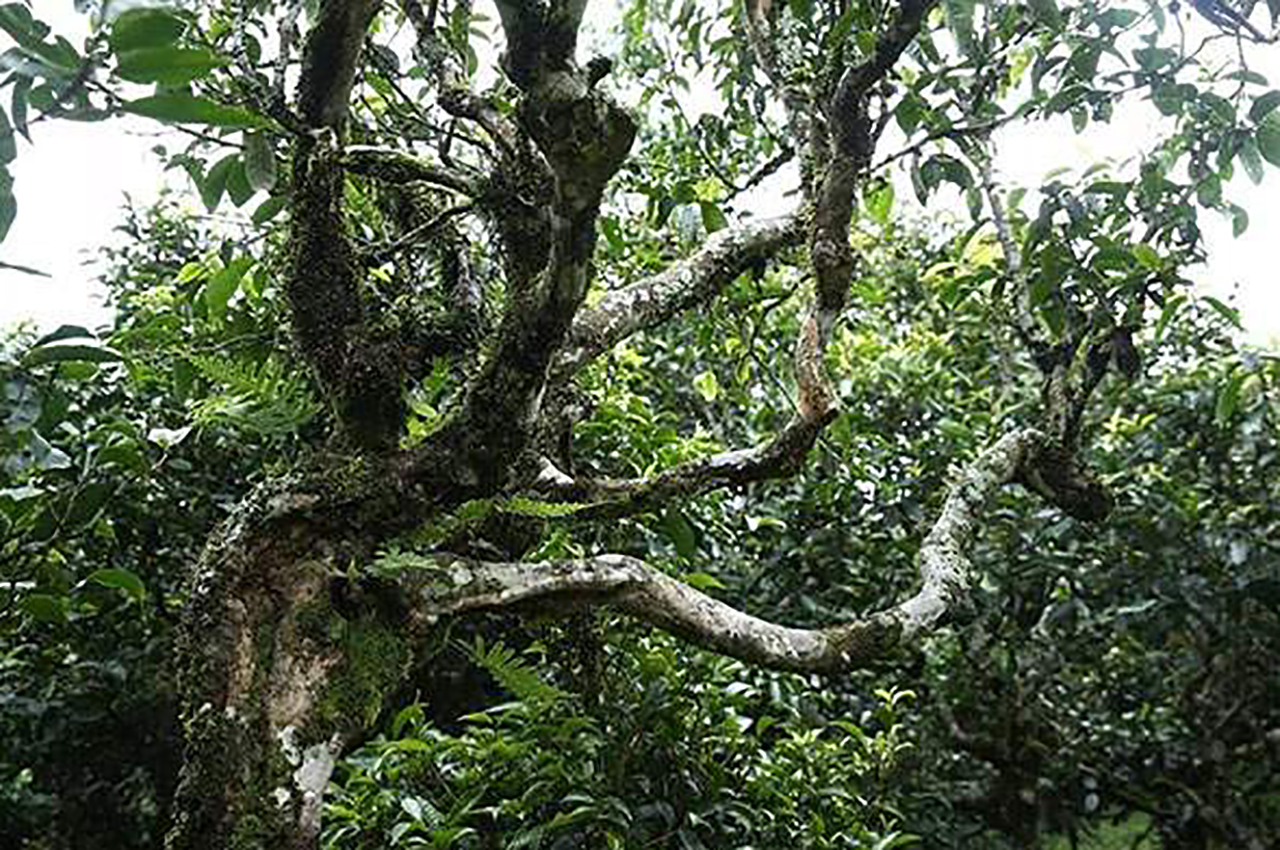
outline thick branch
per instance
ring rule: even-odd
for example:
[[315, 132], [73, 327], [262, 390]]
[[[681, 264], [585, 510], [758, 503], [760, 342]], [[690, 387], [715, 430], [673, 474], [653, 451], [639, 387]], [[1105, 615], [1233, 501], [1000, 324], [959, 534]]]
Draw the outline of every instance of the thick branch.
[[758, 665], [804, 672], [838, 673], [869, 665], [902, 642], [930, 631], [965, 596], [971, 568], [969, 553], [985, 503], [1002, 486], [1010, 482], [1044, 439], [1038, 431], [1026, 430], [1007, 435], [970, 464], [950, 492], [939, 517], [921, 549], [918, 564], [923, 586], [914, 596], [893, 608], [842, 625], [810, 630], [785, 627], [747, 615], [680, 582], [637, 559], [620, 555], [604, 555], [587, 559], [531, 564], [486, 562], [442, 556], [425, 561], [423, 569], [402, 573], [402, 584], [416, 602], [417, 616], [429, 621], [445, 614], [525, 603], [543, 603], [559, 610], [576, 605], [606, 605], [679, 635], [702, 647]]
[[567, 346], [557, 359], [555, 371], [558, 378], [566, 377], [593, 358], [634, 333], [658, 326], [681, 312], [711, 299], [742, 273], [757, 267], [780, 249], [797, 243], [801, 237], [801, 218], [797, 213], [779, 217], [753, 221], [717, 232], [693, 255], [644, 280], [610, 293], [595, 307], [580, 312], [574, 320]]
[[[456, 457], [481, 490], [491, 492], [507, 484], [517, 461], [527, 454], [535, 437], [552, 358], [562, 349], [591, 279], [598, 210], [605, 186], [626, 159], [638, 127], [628, 113], [595, 88], [596, 77], [572, 63], [572, 45], [556, 39], [575, 30], [583, 8], [581, 3], [553, 3], [549, 11], [528, 2], [499, 3], [510, 42], [506, 69], [523, 91], [517, 109], [520, 130], [532, 144], [521, 143], [517, 158], [500, 162], [484, 202], [502, 235], [507, 263], [507, 296], [497, 338], [488, 358], [468, 385], [456, 414], [434, 437], [426, 449], [445, 451]], [[495, 191], [515, 183], [517, 192]], [[535, 59], [527, 69], [524, 50]], [[510, 62], [519, 60], [521, 68], [514, 71]]]
[[394, 447], [402, 423], [401, 368], [394, 342], [378, 338], [371, 330], [360, 294], [362, 269], [355, 259], [343, 212], [345, 174], [341, 162], [341, 129], [365, 31], [380, 5], [376, 0], [325, 1], [318, 20], [307, 40], [298, 100], [303, 117], [317, 132], [299, 137], [294, 145], [291, 202], [290, 268], [284, 286], [299, 347], [334, 405], [343, 432], [352, 443], [367, 450]]
[[782, 103], [790, 133], [800, 154], [801, 182], [806, 198], [811, 199], [816, 176], [825, 165], [829, 157], [826, 140], [826, 128], [820, 111], [815, 109], [812, 94], [782, 62], [777, 42], [778, 35], [770, 19], [771, 3], [763, 3], [758, 0], [747, 0], [744, 10], [744, 22], [747, 38], [757, 62]]
[[523, 91], [530, 91], [547, 82], [550, 75], [568, 68], [573, 63], [578, 31], [588, 0], [551, 0], [547, 6], [537, 0], [495, 0], [508, 46], [502, 58], [503, 69], [514, 84]]
[[309, 126], [339, 129], [347, 114], [350, 94], [358, 66], [359, 58], [366, 32], [381, 5], [381, 0], [324, 0], [316, 23], [307, 38], [297, 96], [299, 112]]
[[500, 112], [495, 105], [471, 91], [465, 75], [458, 66], [455, 52], [441, 37], [431, 16], [424, 11], [419, 0], [400, 0], [401, 8], [414, 28], [416, 36], [416, 51], [430, 79], [436, 79], [439, 104], [452, 116], [474, 122], [482, 127], [507, 159], [515, 158], [520, 148], [520, 136], [513, 122]]

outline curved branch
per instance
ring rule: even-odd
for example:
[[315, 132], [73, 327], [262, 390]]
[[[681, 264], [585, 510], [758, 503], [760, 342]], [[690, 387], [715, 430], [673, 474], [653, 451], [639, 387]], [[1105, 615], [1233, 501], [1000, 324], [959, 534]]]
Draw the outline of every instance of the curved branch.
[[574, 517], [584, 519], [614, 518], [635, 513], [674, 498], [691, 496], [728, 486], [739, 486], [760, 481], [785, 477], [796, 473], [823, 429], [838, 414], [834, 408], [826, 408], [817, 415], [795, 417], [767, 443], [753, 448], [723, 452], [679, 465], [649, 478], [631, 479], [574, 479], [561, 473], [545, 461], [535, 489], [555, 501], [586, 502], [591, 504], [575, 512]]
[[610, 293], [596, 306], [579, 312], [571, 328], [568, 344], [558, 357], [554, 366], [555, 378], [562, 380], [600, 354], [634, 333], [658, 326], [680, 312], [709, 300], [745, 271], [756, 267], [782, 248], [800, 243], [802, 236], [802, 217], [794, 212], [784, 216], [757, 220], [721, 230], [710, 236], [697, 252], [650, 277]]
[[1012, 481], [1045, 439], [1042, 433], [1029, 429], [1007, 435], [972, 462], [952, 487], [941, 512], [920, 551], [918, 565], [923, 585], [915, 595], [895, 607], [847, 623], [819, 629], [794, 629], [750, 616], [665, 574], [638, 559], [621, 555], [601, 555], [592, 558], [529, 564], [479, 561], [443, 555], [422, 560], [421, 569], [408, 569], [400, 574], [399, 583], [415, 602], [415, 618], [428, 622], [447, 614], [537, 602], [562, 611], [567, 607], [606, 605], [678, 635], [702, 647], [757, 665], [802, 672], [838, 673], [865, 666], [889, 653], [896, 645], [930, 631], [966, 593], [972, 564], [968, 555], [984, 505], [1000, 487]]
[[475, 198], [482, 193], [480, 181], [459, 170], [440, 167], [400, 150], [373, 146], [353, 146], [344, 149], [342, 159], [343, 165], [348, 171], [368, 176], [387, 183], [399, 185], [410, 182], [420, 181], [444, 188]]

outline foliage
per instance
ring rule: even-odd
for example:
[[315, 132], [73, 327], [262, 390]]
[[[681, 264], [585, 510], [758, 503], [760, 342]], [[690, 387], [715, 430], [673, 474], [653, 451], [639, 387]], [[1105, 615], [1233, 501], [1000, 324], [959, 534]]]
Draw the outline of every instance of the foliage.
[[385, 733], [345, 760], [333, 800], [325, 846], [335, 848], [398, 846], [535, 848], [668, 846], [703, 847], [791, 846], [812, 848], [908, 846], [911, 837], [897, 830], [893, 788], [903, 751], [909, 748], [900, 718], [910, 692], [882, 692], [861, 721], [816, 722], [807, 683], [798, 677], [763, 674], [726, 660], [689, 652], [665, 636], [640, 634], [613, 623], [609, 664], [602, 691], [585, 699], [539, 680], [538, 670], [554, 671], [556, 650], [536, 643], [518, 655], [506, 647], [477, 645], [471, 654], [514, 699], [464, 717], [455, 732], [426, 723], [421, 705], [401, 710]]
[[[1090, 463], [1119, 497], [1114, 518], [1096, 530], [1068, 520], [1027, 491], [1006, 492], [978, 543], [982, 590], [944, 630], [870, 674], [827, 680], [755, 671], [608, 617], [520, 627], [459, 624], [479, 635], [428, 660], [427, 688], [339, 766], [323, 841], [343, 847], [1019, 847], [1146, 825], [1165, 847], [1263, 847], [1280, 832], [1277, 714], [1280, 359], [1231, 343], [1232, 307], [1192, 296], [1187, 270], [1204, 259], [1202, 215], [1223, 214], [1243, 233], [1249, 215], [1230, 198], [1237, 169], [1255, 182], [1280, 161], [1280, 95], [1239, 56], [1222, 62], [1182, 45], [1185, 21], [1158, 4], [947, 2], [933, 12], [893, 78], [869, 94], [894, 153], [869, 165], [851, 237], [859, 272], [827, 352], [842, 410], [797, 478], [660, 503], [611, 523], [593, 521], [588, 504], [484, 493], [369, 548], [375, 578], [390, 579], [435, 548], [529, 560], [630, 552], [743, 609], [772, 620], [816, 627], [887, 606], [911, 589], [920, 540], [959, 464], [1041, 407], [1040, 367], [1092, 335], [1139, 343], [1145, 354], [1120, 353], [1083, 426]], [[245, 208], [239, 224], [213, 234], [168, 207], [123, 216], [132, 244], [114, 254], [107, 280], [119, 318], [109, 332], [69, 327], [5, 340], [0, 438], [0, 735], [19, 744], [0, 753], [0, 842], [17, 846], [157, 846], [176, 774], [171, 650], [185, 571], [210, 531], [253, 486], [325, 452], [331, 412], [297, 355], [279, 289], [293, 250], [276, 214], [294, 202], [284, 144], [317, 141], [281, 104], [286, 71], [265, 54], [283, 4], [257, 0], [183, 9], [95, 5], [97, 28], [80, 50], [47, 29], [24, 2], [0, 4], [10, 102], [0, 113], [0, 239], [16, 213], [8, 168], [34, 117], [94, 120], [125, 112], [188, 128], [189, 146], [162, 155], [189, 176], [204, 209]], [[835, 85], [831, 70], [874, 55], [883, 4], [754, 3], [780, 32], [778, 67], [765, 68], [744, 37], [738, 4], [627, 3], [615, 39], [614, 91], [642, 108], [641, 143], [602, 201], [594, 302], [691, 254], [706, 236], [747, 220], [813, 167], [772, 88]], [[739, 274], [707, 305], [613, 347], [568, 389], [575, 475], [644, 476], [777, 434], [798, 404], [788, 364], [811, 284], [807, 257], [787, 249]], [[500, 224], [434, 190], [390, 187], [354, 170], [341, 190], [374, 335], [408, 335], [419, 372], [405, 383], [406, 448], [427, 445], [478, 368], [464, 353], [520, 293], [493, 241]], [[416, 146], [479, 174], [494, 146], [444, 114], [431, 82], [440, 58], [399, 49], [391, 11], [373, 26], [348, 131], [352, 145]], [[1032, 193], [989, 186], [990, 136], [1012, 121], [1063, 119], [1078, 132], [1140, 102], [1151, 105], [1159, 133], [1131, 162], [1054, 174]], [[480, 75], [491, 27], [468, 3], [443, 3], [439, 36], [501, 117], [519, 113], [512, 85]], [[972, 223], [906, 222], [906, 187], [922, 205], [960, 198]], [[456, 663], [477, 696], [458, 711], [443, 684]], [[478, 283], [464, 310], [457, 292], [465, 265]], [[1008, 319], [1024, 305], [1041, 346]]]
[[266, 443], [256, 415], [209, 417], [202, 414], [222, 390], [193, 363], [203, 358], [230, 363], [251, 353], [270, 321], [270, 300], [236, 300], [217, 321], [208, 316], [201, 281], [181, 277], [190, 259], [209, 248], [209, 237], [170, 203], [149, 211], [124, 209], [122, 227], [138, 240], [108, 252], [105, 281], [118, 311], [116, 326], [98, 335], [85, 328], [64, 327], [43, 337], [17, 330], [5, 342], [0, 374], [3, 390], [0, 487], [0, 737], [11, 743], [0, 754], [0, 840], [5, 846], [78, 847], [88, 835], [117, 848], [160, 846], [180, 756], [171, 654], [186, 572], [207, 534], [271, 461], [287, 458], [294, 435], [272, 430]]

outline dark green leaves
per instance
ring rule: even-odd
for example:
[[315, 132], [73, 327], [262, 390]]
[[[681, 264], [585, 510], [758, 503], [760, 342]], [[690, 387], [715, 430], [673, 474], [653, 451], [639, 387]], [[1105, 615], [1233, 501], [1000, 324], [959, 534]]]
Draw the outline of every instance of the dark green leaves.
[[974, 30], [975, 0], [944, 0], [943, 5], [946, 15], [947, 24], [964, 54], [971, 59], [976, 58], [979, 53], [979, 45]]
[[1280, 105], [1280, 91], [1272, 90], [1256, 98], [1253, 103], [1250, 109], [1249, 116], [1254, 122], [1261, 122], [1274, 110]]
[[51, 363], [74, 362], [109, 363], [122, 361], [122, 356], [117, 352], [104, 346], [87, 342], [60, 342], [32, 348], [23, 360], [25, 366], [35, 366]]
[[218, 54], [203, 48], [183, 48], [171, 46], [138, 48], [119, 55], [118, 73], [123, 79], [138, 83], [157, 83], [167, 85], [181, 85], [205, 76], [214, 69], [225, 65], [228, 61]]
[[122, 108], [126, 112], [171, 123], [196, 123], [214, 127], [235, 128], [262, 128], [270, 125], [268, 120], [243, 108], [224, 105], [206, 98], [182, 94], [161, 94], [126, 102]]
[[6, 168], [0, 166], [0, 243], [6, 237], [16, 215], [16, 199], [13, 193], [13, 180]]
[[677, 554], [683, 558], [691, 558], [697, 553], [697, 537], [695, 529], [682, 511], [672, 508], [665, 513], [663, 520], [663, 528], [673, 544]]
[[964, 192], [975, 187], [975, 183], [972, 174], [967, 166], [957, 158], [948, 154], [937, 154], [926, 160], [917, 169], [913, 164], [912, 173], [913, 186], [920, 201], [924, 203], [931, 192], [944, 182], [950, 182]]
[[1061, 28], [1061, 14], [1055, 0], [1030, 0], [1029, 5], [1037, 20], [1043, 25], [1055, 30]]
[[17, 154], [15, 133], [4, 110], [0, 108], [0, 165], [6, 165], [14, 160]]
[[1256, 131], [1256, 141], [1261, 156], [1274, 166], [1280, 167], [1280, 113], [1274, 112], [1269, 112]]
[[146, 592], [145, 586], [140, 578], [134, 573], [126, 569], [114, 568], [98, 569], [85, 580], [90, 583], [95, 583], [103, 587], [119, 590], [133, 602], [140, 602], [145, 598]]
[[1263, 177], [1264, 169], [1258, 145], [1254, 138], [1245, 138], [1237, 152], [1237, 157], [1249, 178], [1255, 184], [1260, 183]]

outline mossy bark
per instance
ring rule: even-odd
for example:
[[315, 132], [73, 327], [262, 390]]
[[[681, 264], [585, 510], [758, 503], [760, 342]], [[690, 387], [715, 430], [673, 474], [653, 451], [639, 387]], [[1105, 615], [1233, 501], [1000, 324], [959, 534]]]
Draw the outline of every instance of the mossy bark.
[[252, 500], [220, 531], [197, 567], [180, 647], [186, 753], [168, 846], [172, 850], [246, 850], [315, 847], [318, 840], [322, 794], [341, 749], [366, 732], [411, 666], [413, 631], [402, 606], [375, 591], [356, 593], [342, 576], [353, 558], [359, 558], [366, 547], [359, 538], [344, 539], [339, 524], [321, 522], [301, 513], [273, 516], [283, 503], [279, 495]]

